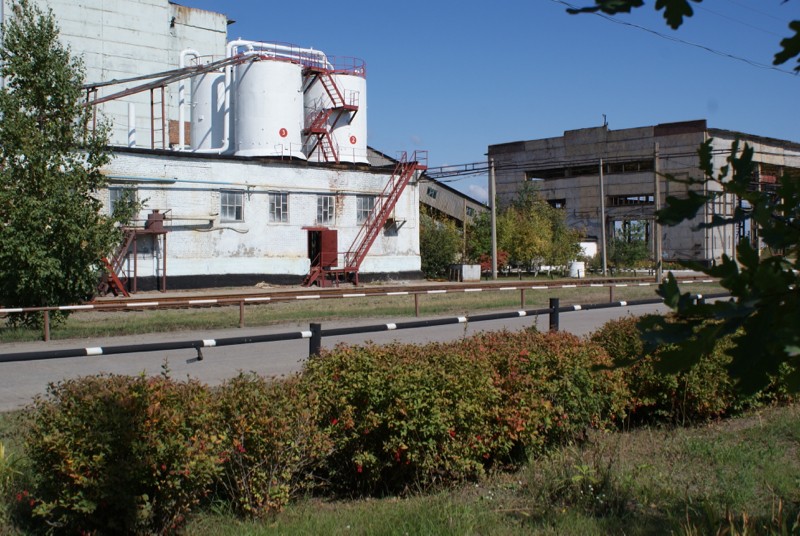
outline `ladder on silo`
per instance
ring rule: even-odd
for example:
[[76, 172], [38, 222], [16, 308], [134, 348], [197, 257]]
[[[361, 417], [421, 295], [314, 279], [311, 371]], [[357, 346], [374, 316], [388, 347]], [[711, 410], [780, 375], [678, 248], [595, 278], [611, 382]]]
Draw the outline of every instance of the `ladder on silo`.
[[[318, 109], [306, 118], [306, 127], [303, 134], [314, 137], [314, 142], [308, 152], [309, 156], [319, 148], [325, 161], [339, 163], [339, 157], [333, 142], [332, 132], [342, 117], [351, 112], [349, 123], [359, 109], [357, 94], [351, 95], [348, 101], [333, 76], [336, 71], [315, 67], [307, 67], [305, 72], [309, 75], [303, 92], [308, 91], [318, 79], [331, 101], [331, 107]], [[334, 116], [334, 120], [329, 122], [330, 116]]]
[[323, 157], [326, 162], [332, 161], [338, 163], [339, 161], [338, 155], [334, 146], [331, 130], [328, 126], [328, 121], [334, 111], [333, 109], [322, 109], [309, 115], [312, 117], [306, 120], [308, 126], [304, 129], [303, 134], [314, 137], [314, 142], [308, 153], [310, 155], [318, 148], [321, 150]]

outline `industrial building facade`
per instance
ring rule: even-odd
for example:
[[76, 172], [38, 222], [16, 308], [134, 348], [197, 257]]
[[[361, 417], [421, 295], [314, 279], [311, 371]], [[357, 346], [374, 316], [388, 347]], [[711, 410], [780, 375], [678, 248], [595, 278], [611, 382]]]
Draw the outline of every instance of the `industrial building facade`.
[[[367, 146], [366, 66], [359, 58], [328, 57], [324, 52], [287, 44], [227, 40], [227, 16], [162, 0], [35, 0], [42, 8], [51, 9], [61, 30], [61, 38], [86, 65], [87, 97], [100, 120], [111, 121], [112, 162], [102, 170], [109, 180], [109, 189], [98, 193], [109, 213], [123, 196], [133, 195], [144, 206], [111, 265], [125, 285], [133, 290], [267, 283], [324, 283], [336, 269], [346, 278], [420, 277], [417, 180], [426, 156], [389, 158]], [[10, 2], [1, 0], [8, 20]]]
[[[647, 230], [647, 237], [651, 244], [655, 208], [669, 196], [682, 196], [690, 186], [667, 180], [666, 174], [681, 179], [700, 178], [698, 147], [711, 138], [714, 169], [718, 170], [725, 165], [733, 142], [737, 139], [754, 147], [756, 168], [753, 187], [765, 189], [774, 185], [777, 177], [787, 173], [800, 179], [800, 144], [792, 142], [707, 127], [706, 120], [698, 120], [627, 129], [611, 130], [604, 126], [567, 131], [560, 137], [490, 145], [487, 152], [495, 167], [498, 200], [501, 205], [511, 202], [525, 182], [533, 182], [537, 190], [554, 206], [566, 210], [568, 225], [583, 231], [587, 240], [596, 240], [601, 246], [603, 227], [608, 238], [636, 221]], [[672, 227], [661, 227], [662, 257], [665, 261], [690, 260], [708, 263], [718, 261], [724, 253], [733, 257], [739, 239], [746, 236], [758, 241], [747, 224], [717, 227], [712, 229], [698, 228], [699, 223], [710, 223], [714, 215], [730, 217], [740, 200], [726, 194], [704, 207], [695, 219]]]

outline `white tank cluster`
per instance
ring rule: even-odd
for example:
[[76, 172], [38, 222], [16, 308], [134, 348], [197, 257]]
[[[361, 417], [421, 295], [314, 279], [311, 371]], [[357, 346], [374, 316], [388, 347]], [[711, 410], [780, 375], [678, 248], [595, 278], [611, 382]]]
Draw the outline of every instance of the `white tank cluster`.
[[[196, 152], [265, 157], [288, 157], [320, 162], [340, 162], [367, 163], [366, 71], [364, 61], [353, 58], [332, 58], [317, 50], [299, 48], [293, 45], [236, 40], [228, 44], [228, 56], [232, 64], [223, 69], [198, 74], [191, 79], [190, 150]], [[186, 149], [183, 138], [184, 126], [184, 93], [182, 85], [179, 91], [179, 149]], [[199, 64], [201, 58], [195, 50], [185, 50], [181, 55], [181, 67], [189, 55]]]

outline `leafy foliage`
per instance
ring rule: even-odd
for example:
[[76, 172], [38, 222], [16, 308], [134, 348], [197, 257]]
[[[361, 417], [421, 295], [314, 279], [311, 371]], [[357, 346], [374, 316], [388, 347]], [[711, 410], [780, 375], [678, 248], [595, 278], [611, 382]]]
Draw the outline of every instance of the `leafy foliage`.
[[[180, 532], [188, 516], [213, 489], [215, 503], [241, 516], [271, 518], [301, 490], [328, 496], [378, 495], [441, 487], [481, 477], [491, 470], [517, 468], [532, 456], [546, 456], [562, 445], [582, 442], [590, 431], [654, 421], [693, 422], [724, 415], [765, 398], [741, 397], [723, 368], [730, 358], [722, 352], [731, 338], [718, 343], [714, 354], [686, 371], [656, 375], [653, 360], [636, 361], [644, 349], [633, 318], [609, 323], [588, 341], [566, 333], [510, 332], [483, 333], [451, 343], [340, 346], [308, 362], [299, 375], [276, 380], [245, 373], [214, 389], [190, 380], [176, 383], [165, 374], [155, 378], [104, 375], [68, 380], [50, 386], [46, 397], [38, 398], [27, 415], [26, 450], [31, 472], [18, 479], [13, 457], [0, 455], [0, 504], [13, 505], [13, 522], [52, 533], [161, 534]], [[599, 499], [596, 476], [578, 466], [569, 500], [591, 491], [591, 500]], [[614, 367], [634, 361], [635, 367]]]
[[645, 235], [645, 226], [640, 222], [631, 222], [628, 226], [616, 231], [609, 244], [608, 260], [617, 268], [636, 268], [646, 263], [651, 256], [650, 250]]
[[[4, 27], [0, 49], [0, 71], [6, 82], [0, 90], [0, 208], [0, 301], [7, 306], [47, 306], [76, 303], [93, 294], [98, 278], [99, 262], [120, 238], [112, 220], [99, 214], [102, 203], [94, 196], [106, 182], [99, 170], [111, 158], [106, 148], [107, 128], [101, 126], [92, 132], [87, 131], [90, 110], [81, 104], [82, 95], [83, 67], [58, 40], [58, 32], [52, 13], [45, 14], [27, 0], [21, 0], [11, 9], [14, 15]], [[41, 318], [37, 316], [11, 316], [9, 321], [37, 324]]]
[[[708, 139], [699, 149], [703, 178], [680, 181], [668, 176], [670, 180], [696, 186], [684, 198], [668, 197], [666, 207], [658, 213], [659, 223], [674, 225], [694, 218], [700, 208], [722, 196], [731, 195], [742, 201], [730, 217], [715, 215], [709, 223], [700, 223], [700, 229], [749, 222], [768, 251], [762, 252], [745, 238], [738, 243], [736, 260], [724, 255], [720, 264], [709, 268], [691, 266], [721, 280], [722, 286], [730, 290], [733, 300], [695, 305], [688, 294], [682, 294], [671, 274], [658, 291], [677, 312], [678, 322], [652, 317], [642, 322], [651, 345], [676, 343], [669, 350], [662, 353], [657, 364], [660, 369], [672, 371], [689, 369], [712, 351], [717, 340], [732, 335], [733, 344], [727, 353], [732, 357], [728, 369], [744, 390], [752, 393], [768, 385], [773, 377], [783, 377], [790, 391], [800, 390], [800, 283], [800, 185], [797, 180], [786, 176], [779, 179], [775, 189], [768, 191], [750, 188], [753, 178], [753, 149], [746, 144], [741, 149], [738, 142], [733, 143], [727, 163], [715, 174], [711, 157], [712, 141]], [[669, 25], [677, 29], [691, 13], [690, 0], [657, 0], [655, 9], [663, 9]], [[611, 15], [644, 6], [643, 0], [595, 0], [596, 6], [567, 10], [572, 13], [601, 11]], [[794, 20], [788, 24], [794, 35], [780, 42], [782, 48], [775, 56], [773, 63], [777, 65], [800, 56], [800, 21]], [[800, 59], [794, 70], [800, 72]]]
[[512, 461], [519, 461], [542, 453], [552, 446], [575, 441], [582, 437], [589, 428], [604, 429], [623, 417], [626, 404], [627, 390], [618, 371], [606, 370], [611, 362], [608, 354], [595, 344], [587, 343], [568, 333], [559, 332], [541, 333], [531, 329], [527, 331], [483, 333], [465, 340], [460, 344], [466, 358], [479, 359], [482, 355], [488, 362], [486, 369], [492, 372], [494, 382], [501, 390], [499, 416], [502, 435], [512, 441]]
[[644, 344], [635, 318], [629, 317], [610, 321], [591, 336], [591, 340], [602, 346], [611, 356], [615, 365], [620, 366], [630, 393], [629, 407], [630, 419], [634, 422], [664, 421], [676, 424], [700, 422], [723, 415], [738, 406], [736, 390], [724, 366], [731, 360], [723, 351], [730, 345], [730, 338], [720, 341], [711, 353], [701, 359], [688, 370], [669, 373], [657, 373], [654, 366], [658, 353], [644, 355]]
[[[663, 10], [663, 15], [666, 22], [673, 30], [677, 30], [684, 23], [685, 19], [693, 15], [692, 3], [699, 3], [703, 0], [656, 0], [654, 8], [659, 11]], [[567, 12], [572, 14], [601, 12], [610, 15], [621, 13], [630, 13], [633, 9], [645, 6], [644, 0], [595, 0], [595, 6], [591, 6], [579, 8], [568, 8]], [[780, 43], [781, 49], [774, 57], [773, 64], [780, 65], [794, 58], [798, 58], [797, 65], [794, 70], [800, 73], [800, 24], [800, 20], [794, 20], [789, 23], [789, 29], [794, 33], [789, 37], [782, 39]], [[783, 0], [784, 4], [789, 0]]]
[[430, 344], [425, 346], [393, 344], [389, 346], [341, 346], [310, 361], [304, 371], [304, 379], [320, 398], [320, 426], [327, 430], [333, 442], [333, 450], [325, 462], [321, 478], [331, 483], [334, 492], [349, 494], [377, 494], [402, 491], [410, 486], [422, 488], [450, 483], [482, 475], [484, 467], [508, 446], [496, 432], [498, 391], [485, 371], [482, 360], [464, 359], [454, 345]]
[[694, 218], [699, 208], [721, 196], [732, 194], [743, 201], [730, 217], [716, 215], [709, 223], [701, 223], [700, 227], [717, 227], [749, 220], [767, 249], [761, 253], [745, 238], [738, 243], [736, 260], [724, 255], [720, 263], [711, 267], [691, 266], [719, 279], [722, 286], [729, 290], [733, 299], [709, 304], [695, 303], [687, 293], [682, 294], [672, 274], [658, 289], [667, 304], [676, 310], [678, 322], [653, 316], [642, 321], [650, 345], [677, 343], [671, 349], [660, 354], [659, 365], [661, 369], [674, 371], [689, 368], [712, 350], [719, 339], [730, 335], [734, 345], [727, 351], [731, 358], [729, 371], [747, 392], [754, 392], [769, 384], [772, 378], [782, 374], [791, 390], [800, 389], [800, 297], [800, 218], [800, 183], [786, 175], [779, 179], [774, 191], [750, 188], [753, 177], [753, 149], [746, 145], [740, 150], [738, 142], [734, 142], [726, 164], [715, 174], [710, 149], [712, 140], [707, 140], [699, 150], [704, 178], [691, 181], [704, 185], [703, 193], [694, 193], [697, 202], [688, 203], [670, 196], [657, 216], [661, 222], [673, 224]]
[[322, 429], [317, 426], [317, 396], [302, 390], [303, 385], [297, 377], [281, 380], [268, 380], [253, 374], [241, 374], [223, 385], [217, 394], [223, 432], [228, 442], [224, 462], [224, 471], [220, 478], [225, 497], [230, 500], [234, 510], [250, 517], [264, 517], [278, 513], [293, 496], [304, 488], [308, 471], [321, 460], [328, 451], [330, 443]]
[[167, 377], [90, 376], [75, 380], [67, 380], [49, 387], [47, 397], [36, 399], [26, 443], [26, 450], [36, 477], [33, 515], [61, 533], [172, 533], [182, 526], [189, 511], [209, 489], [219, 471], [222, 438], [214, 432], [216, 423], [209, 390], [197, 382], [177, 383]]
[[[567, 226], [564, 212], [554, 208], [537, 192], [531, 183], [525, 183], [512, 203], [497, 215], [497, 225], [498, 259], [505, 253], [508, 257], [508, 262], [536, 270], [544, 263], [562, 267], [580, 254], [580, 232]], [[490, 259], [491, 247], [490, 220], [488, 214], [482, 214], [472, 222], [468, 232], [468, 257], [479, 260], [484, 256]], [[498, 262], [498, 268], [503, 263]]]
[[610, 359], [601, 348], [564, 333], [541, 334], [533, 331], [482, 334], [452, 343], [434, 343], [425, 345], [341, 346], [309, 362], [303, 375], [321, 399], [321, 425], [330, 432], [334, 447], [324, 465], [321, 477], [341, 493], [376, 494], [441, 485], [479, 477], [490, 467], [514, 465], [555, 445], [580, 439], [589, 428], [602, 428], [623, 416], [627, 392], [618, 371], [594, 370], [595, 365], [610, 365]]
[[461, 236], [453, 223], [436, 219], [426, 214], [420, 213], [420, 246], [421, 268], [426, 277], [433, 278], [445, 276], [450, 265], [455, 262], [461, 249]]

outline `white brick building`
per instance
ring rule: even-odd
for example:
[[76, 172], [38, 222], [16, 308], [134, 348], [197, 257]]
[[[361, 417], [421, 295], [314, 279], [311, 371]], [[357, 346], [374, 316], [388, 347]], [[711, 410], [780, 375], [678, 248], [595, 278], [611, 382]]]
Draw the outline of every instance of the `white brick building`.
[[[398, 182], [396, 162], [367, 147], [365, 68], [356, 62], [342, 70], [328, 63], [323, 53], [300, 48], [263, 48], [257, 43], [227, 44], [227, 18], [222, 14], [185, 7], [166, 0], [34, 0], [51, 9], [73, 54], [83, 58], [87, 81], [97, 89], [88, 99], [95, 100], [160, 79], [151, 75], [178, 69], [183, 59], [186, 65], [201, 66], [238, 55], [237, 66], [196, 75], [212, 83], [192, 96], [192, 80], [157, 82], [152, 87], [95, 106], [113, 125], [111, 143], [116, 157], [104, 170], [112, 186], [100, 194], [109, 210], [123, 190], [132, 190], [145, 207], [136, 225], [141, 229], [154, 210], [164, 217], [165, 234], [140, 233], [120, 261], [120, 276], [141, 289], [160, 287], [181, 288], [267, 282], [300, 283], [313, 266], [310, 228], [335, 231], [339, 267], [343, 267], [345, 253], [368, 226], [378, 233], [359, 269], [362, 278], [420, 277], [417, 174], [411, 174], [407, 188], [386, 189]], [[12, 16], [9, 0], [1, 0], [5, 20]], [[180, 117], [184, 117], [184, 145], [179, 145]], [[182, 83], [185, 107], [180, 115], [178, 103]], [[387, 208], [377, 221], [375, 206]]]

